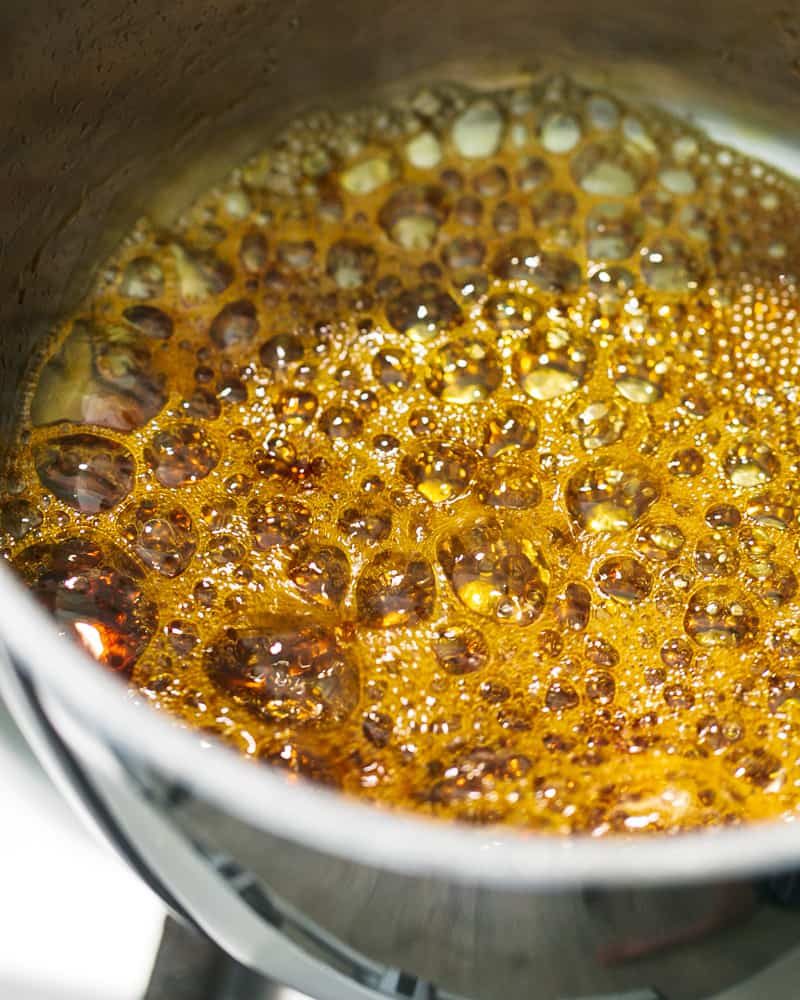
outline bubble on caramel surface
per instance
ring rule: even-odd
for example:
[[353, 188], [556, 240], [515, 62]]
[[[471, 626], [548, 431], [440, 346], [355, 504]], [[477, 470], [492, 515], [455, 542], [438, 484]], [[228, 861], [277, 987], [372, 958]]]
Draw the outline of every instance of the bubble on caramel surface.
[[77, 434], [47, 440], [34, 449], [35, 468], [42, 485], [60, 500], [82, 513], [91, 514], [110, 509], [120, 503], [134, 488], [134, 461], [128, 449], [116, 442], [89, 434]]
[[307, 544], [299, 548], [293, 559], [288, 571], [289, 578], [305, 598], [322, 605], [333, 606], [341, 603], [347, 591], [350, 580], [350, 569], [346, 554], [335, 545], [323, 545]]
[[150, 568], [167, 577], [175, 577], [185, 570], [197, 547], [196, 535], [190, 515], [182, 508], [177, 506], [160, 510], [153, 501], [144, 501], [133, 513], [129, 522], [123, 529], [123, 535], [134, 553]]
[[592, 346], [588, 340], [560, 325], [553, 325], [542, 328], [521, 345], [515, 357], [515, 370], [521, 387], [535, 400], [549, 400], [574, 391], [585, 382], [595, 353]]
[[33, 425], [55, 424], [66, 421], [126, 431], [143, 426], [162, 409], [166, 401], [165, 377], [152, 341], [169, 339], [172, 331], [172, 320], [153, 306], [137, 305], [124, 310], [121, 319], [125, 322], [102, 324], [77, 318], [60, 348], [45, 364], [31, 401], [30, 415]]
[[356, 591], [359, 619], [368, 628], [390, 628], [417, 624], [431, 616], [435, 603], [435, 579], [430, 564], [423, 558], [413, 553], [407, 556], [397, 551], [384, 551], [375, 557], [364, 569], [358, 580]]
[[439, 503], [456, 498], [465, 492], [472, 478], [474, 469], [474, 457], [463, 447], [438, 443], [431, 447], [423, 448], [405, 456], [401, 464], [401, 472], [423, 497], [432, 503]]
[[506, 822], [557, 833], [646, 833], [795, 815], [800, 807], [797, 702], [800, 505], [799, 289], [798, 186], [774, 170], [717, 145], [682, 121], [559, 77], [486, 93], [442, 83], [358, 110], [294, 118], [264, 151], [190, 206], [169, 230], [141, 221], [99, 273], [90, 296], [58, 326], [30, 384], [0, 495], [2, 550], [70, 637], [129, 683], [132, 693], [295, 781], [317, 781], [374, 802], [472, 822]]
[[304, 723], [313, 721], [334, 722], [346, 718], [358, 701], [358, 670], [353, 654], [342, 647], [330, 631], [310, 620], [280, 618], [238, 628], [228, 627], [224, 633], [206, 652], [206, 668], [212, 681], [250, 711], [270, 721]]
[[551, 574], [538, 546], [532, 541], [503, 530], [499, 521], [483, 518], [466, 525], [449, 535], [440, 545], [438, 551], [439, 560], [459, 600], [469, 609], [479, 615], [523, 626], [530, 624], [540, 616], [544, 608]]
[[72, 539], [54, 543], [40, 543], [22, 551], [15, 564], [37, 598], [53, 615], [61, 632], [77, 641], [92, 656], [114, 672], [129, 674], [156, 628], [157, 607], [144, 590], [141, 570], [114, 546], [96, 543], [87, 539]]
[[601, 460], [595, 463], [583, 465], [567, 480], [565, 494], [567, 509], [580, 526], [592, 532], [601, 533], [617, 533], [625, 531], [633, 526], [656, 500], [660, 490], [648, 469], [641, 464], [613, 463], [607, 460]]
[[479, 340], [463, 339], [447, 344], [435, 357], [429, 369], [427, 387], [436, 396], [447, 402], [458, 403], [477, 403], [491, 395], [498, 387], [502, 379], [502, 369], [494, 351]]
[[513, 405], [489, 418], [485, 427], [483, 449], [486, 455], [492, 459], [509, 452], [534, 450], [538, 439], [538, 424], [536, 416], [524, 406]]
[[468, 626], [450, 625], [438, 631], [433, 642], [433, 649], [438, 663], [448, 673], [458, 675], [472, 673], [481, 669], [487, 663], [489, 652], [486, 641], [478, 630]]

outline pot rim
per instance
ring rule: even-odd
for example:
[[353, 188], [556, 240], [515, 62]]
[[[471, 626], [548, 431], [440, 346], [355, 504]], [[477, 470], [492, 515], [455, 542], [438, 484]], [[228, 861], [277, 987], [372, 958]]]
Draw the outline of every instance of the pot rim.
[[118, 678], [104, 671], [77, 646], [60, 636], [53, 620], [8, 567], [0, 566], [0, 636], [18, 665], [117, 750], [143, 760], [162, 774], [178, 780], [195, 794], [245, 822], [318, 851], [412, 877], [431, 877], [514, 890], [554, 890], [590, 884], [596, 886], [687, 883], [800, 866], [800, 839], [794, 818], [677, 834], [611, 835], [599, 838], [536, 833], [511, 826], [475, 827], [397, 811], [385, 810], [306, 781], [288, 777], [275, 768], [250, 766], [232, 748], [202, 739], [144, 703], [126, 696]]

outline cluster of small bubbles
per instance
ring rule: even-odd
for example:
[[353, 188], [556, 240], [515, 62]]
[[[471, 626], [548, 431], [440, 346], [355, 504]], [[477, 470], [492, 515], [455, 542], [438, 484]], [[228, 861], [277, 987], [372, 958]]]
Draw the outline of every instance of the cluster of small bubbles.
[[203, 430], [193, 424], [182, 424], [171, 430], [158, 431], [153, 437], [144, 451], [144, 458], [152, 468], [155, 477], [161, 485], [173, 488], [204, 479], [218, 463], [220, 452], [219, 446], [210, 439]]
[[265, 151], [193, 205], [168, 233], [142, 221], [105, 268], [80, 310], [60, 325], [31, 385], [0, 493], [0, 547], [65, 633], [154, 704], [280, 771], [283, 780], [312, 780], [383, 803], [474, 822], [506, 821], [558, 832], [666, 830], [796, 813], [800, 780], [792, 748], [800, 643], [797, 627], [800, 471], [797, 323], [800, 189], [776, 172], [716, 146], [682, 121], [557, 77], [486, 94], [453, 85], [428, 86], [358, 112], [320, 112], [293, 120]]

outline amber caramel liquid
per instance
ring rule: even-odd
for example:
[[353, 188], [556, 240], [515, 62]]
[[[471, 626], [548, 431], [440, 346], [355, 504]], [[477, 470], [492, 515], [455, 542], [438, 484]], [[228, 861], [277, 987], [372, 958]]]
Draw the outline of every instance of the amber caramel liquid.
[[508, 822], [554, 832], [647, 832], [794, 815], [800, 804], [797, 557], [800, 495], [797, 185], [766, 166], [716, 145], [680, 121], [556, 79], [514, 92], [479, 94], [443, 85], [362, 112], [297, 119], [266, 152], [196, 204], [170, 233], [141, 224], [106, 268], [79, 313], [65, 321], [32, 385], [2, 512], [4, 552], [70, 634], [130, 682], [130, 694], [261, 761], [380, 803], [454, 819]]

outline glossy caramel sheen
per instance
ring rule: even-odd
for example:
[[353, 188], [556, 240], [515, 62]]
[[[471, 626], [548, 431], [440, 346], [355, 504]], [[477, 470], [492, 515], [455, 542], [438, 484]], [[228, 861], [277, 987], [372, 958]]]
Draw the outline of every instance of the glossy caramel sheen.
[[1, 514], [5, 552], [61, 623], [99, 659], [128, 678], [132, 694], [258, 759], [378, 802], [454, 819], [508, 822], [554, 832], [644, 832], [793, 815], [800, 801], [797, 555], [800, 494], [797, 187], [768, 167], [715, 145], [680, 122], [557, 79], [513, 92], [478, 94], [443, 85], [361, 112], [298, 119], [267, 151], [197, 203], [171, 233], [141, 224], [106, 268], [78, 314], [65, 322], [32, 386]]

